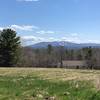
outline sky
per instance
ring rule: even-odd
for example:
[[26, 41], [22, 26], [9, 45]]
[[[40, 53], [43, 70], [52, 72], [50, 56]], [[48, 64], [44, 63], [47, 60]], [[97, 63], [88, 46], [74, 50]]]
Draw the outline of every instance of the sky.
[[0, 30], [2, 30], [5, 28], [10, 28], [14, 29], [17, 33], [17, 35], [21, 37], [22, 45], [30, 45], [39, 42], [45, 42], [50, 41], [48, 42], [55, 41], [66, 41], [78, 43], [100, 43], [100, 0], [0, 0]]

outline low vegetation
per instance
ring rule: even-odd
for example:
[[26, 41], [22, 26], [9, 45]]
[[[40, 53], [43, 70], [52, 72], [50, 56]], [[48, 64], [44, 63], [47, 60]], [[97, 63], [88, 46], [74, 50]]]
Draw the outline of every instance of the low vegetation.
[[1, 68], [0, 71], [0, 100], [100, 100], [100, 90], [99, 92], [100, 86], [100, 71], [91, 70], [85, 71], [87, 70], [79, 70], [53, 69], [43, 69], [21, 68]]

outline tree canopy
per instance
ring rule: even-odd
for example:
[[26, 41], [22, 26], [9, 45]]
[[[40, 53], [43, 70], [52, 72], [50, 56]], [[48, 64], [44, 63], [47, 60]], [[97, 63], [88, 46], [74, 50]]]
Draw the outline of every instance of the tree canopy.
[[0, 32], [0, 66], [5, 67], [11, 67], [16, 65], [18, 59], [18, 55], [20, 46], [20, 37], [18, 37], [16, 32], [14, 30], [10, 29], [4, 29], [4, 30]]

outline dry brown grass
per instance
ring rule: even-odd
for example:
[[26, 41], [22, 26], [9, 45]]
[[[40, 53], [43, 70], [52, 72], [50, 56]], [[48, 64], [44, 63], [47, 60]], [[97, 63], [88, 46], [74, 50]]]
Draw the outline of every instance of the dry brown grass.
[[23, 76], [23, 77], [28, 75], [32, 76], [30, 75], [34, 75], [44, 79], [47, 79], [55, 81], [63, 80], [61, 81], [72, 80], [88, 80], [93, 81], [97, 89], [100, 89], [100, 71], [94, 70], [82, 70], [66, 69], [61, 69], [57, 68], [59, 69], [53, 68], [55, 69], [41, 68], [0, 68], [0, 76]]
[[61, 69], [57, 68], [59, 69], [53, 68], [55, 69], [43, 68], [0, 68], [0, 75], [3, 76], [7, 76], [5, 75], [10, 76], [20, 76], [35, 75], [45, 79], [56, 80], [73, 80], [71, 79], [75, 80], [73, 79], [82, 80], [94, 80], [100, 77], [100, 71], [94, 70], [82, 70], [66, 69]]

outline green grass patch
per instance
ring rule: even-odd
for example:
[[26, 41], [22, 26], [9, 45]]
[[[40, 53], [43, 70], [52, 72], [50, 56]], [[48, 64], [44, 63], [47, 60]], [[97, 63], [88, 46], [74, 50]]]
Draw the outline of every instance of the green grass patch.
[[28, 75], [30, 76], [0, 76], [0, 100], [100, 100], [100, 91], [98, 91], [94, 88], [93, 84], [89, 81], [78, 81], [74, 80], [66, 81], [54, 81], [45, 80], [41, 78]]

